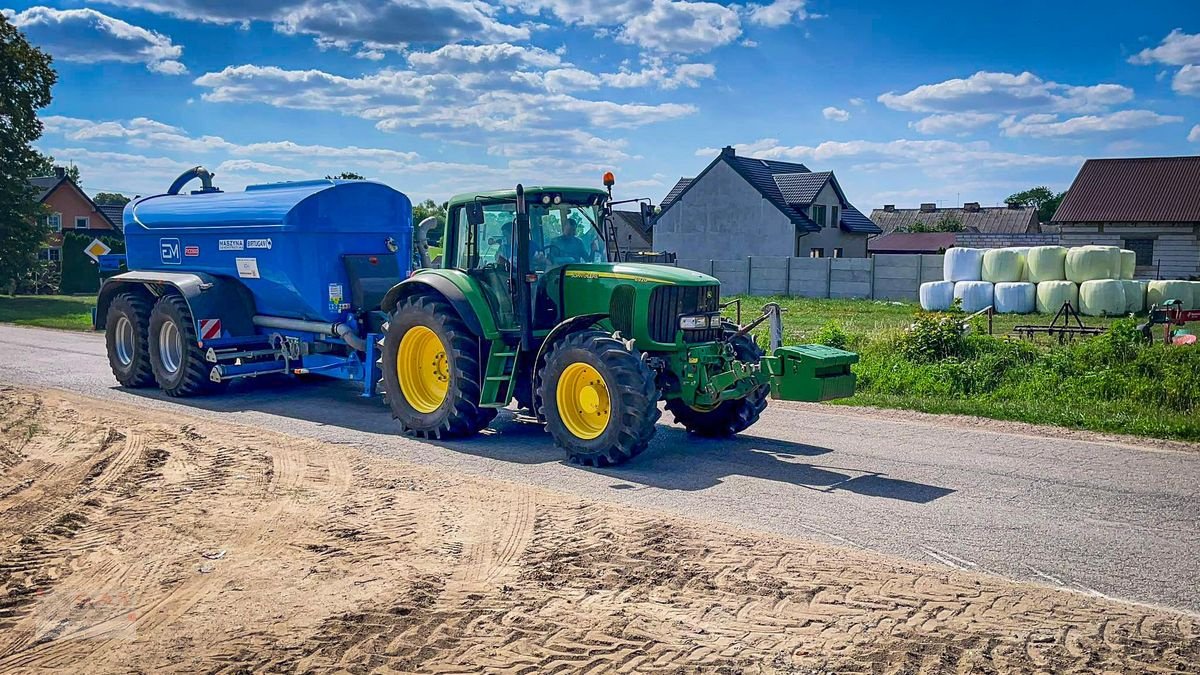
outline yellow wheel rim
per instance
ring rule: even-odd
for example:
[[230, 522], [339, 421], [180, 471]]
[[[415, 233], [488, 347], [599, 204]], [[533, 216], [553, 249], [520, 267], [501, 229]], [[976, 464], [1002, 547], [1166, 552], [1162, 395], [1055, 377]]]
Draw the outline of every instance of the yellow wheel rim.
[[598, 437], [607, 427], [611, 414], [611, 408], [609, 392], [603, 378], [595, 368], [585, 363], [573, 363], [565, 369], [559, 379], [556, 390], [556, 397], [559, 414], [567, 429], [575, 436], [581, 439], [588, 440]]
[[435, 332], [426, 326], [415, 326], [405, 333], [399, 344], [396, 365], [397, 374], [402, 394], [409, 404], [420, 413], [431, 413], [438, 409], [446, 398], [449, 388], [450, 368], [445, 348]]

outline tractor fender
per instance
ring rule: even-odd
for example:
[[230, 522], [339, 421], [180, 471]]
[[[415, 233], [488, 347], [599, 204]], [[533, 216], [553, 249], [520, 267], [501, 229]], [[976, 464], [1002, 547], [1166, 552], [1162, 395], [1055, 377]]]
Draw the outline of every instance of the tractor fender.
[[[402, 300], [414, 295], [433, 292], [441, 296], [452, 306], [475, 336], [490, 340], [500, 337], [481, 291], [472, 279], [461, 273], [461, 279], [454, 279], [440, 271], [429, 273], [423, 273], [409, 278], [393, 286], [385, 295], [380, 305], [384, 312], [391, 314]], [[469, 290], [483, 305], [486, 316], [481, 317], [481, 312], [467, 296]]]
[[569, 334], [582, 329], [587, 328], [608, 317], [606, 313], [582, 314], [568, 319], [559, 323], [548, 333], [539, 346], [533, 366], [532, 377], [535, 392], [540, 385], [539, 376], [547, 354], [555, 342]]
[[[234, 337], [251, 336], [256, 333], [252, 320], [255, 313], [254, 304], [248, 289], [239, 282], [201, 272], [130, 271], [107, 278], [99, 291], [94, 327], [97, 331], [105, 326], [109, 304], [118, 293], [133, 291], [144, 294], [151, 302], [165, 295], [177, 294], [185, 300], [197, 325], [203, 319], [219, 319], [224, 333]], [[201, 334], [200, 326], [196, 325], [197, 334]]]

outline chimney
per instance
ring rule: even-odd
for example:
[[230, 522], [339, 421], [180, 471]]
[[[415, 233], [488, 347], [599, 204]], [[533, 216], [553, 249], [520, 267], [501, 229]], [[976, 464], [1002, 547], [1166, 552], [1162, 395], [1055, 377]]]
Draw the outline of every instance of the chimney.
[[920, 212], [935, 212], [937, 209], [936, 203], [921, 203], [920, 208]]
[[972, 213], [980, 212], [981, 208], [980, 203], [976, 202], [968, 202], [964, 204], [964, 211]]
[[895, 210], [895, 205], [893, 204], [885, 204], [882, 209], [886, 212], [894, 212]]
[[736, 156], [735, 149], [731, 146], [725, 146], [721, 151], [721, 156], [726, 157], [732, 157]]
[[61, 179], [66, 178], [66, 171], [65, 167], [61, 166], [54, 166], [54, 174], [56, 178]]

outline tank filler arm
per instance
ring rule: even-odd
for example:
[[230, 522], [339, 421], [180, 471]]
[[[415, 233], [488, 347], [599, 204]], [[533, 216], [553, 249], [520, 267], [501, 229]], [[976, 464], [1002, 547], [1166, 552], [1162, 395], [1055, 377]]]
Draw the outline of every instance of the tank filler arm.
[[177, 178], [168, 189], [167, 194], [176, 195], [181, 191], [186, 184], [196, 178], [200, 178], [203, 187], [195, 193], [202, 194], [221, 192], [221, 190], [213, 186], [212, 180], [215, 175], [202, 166], [197, 166], [186, 171]]

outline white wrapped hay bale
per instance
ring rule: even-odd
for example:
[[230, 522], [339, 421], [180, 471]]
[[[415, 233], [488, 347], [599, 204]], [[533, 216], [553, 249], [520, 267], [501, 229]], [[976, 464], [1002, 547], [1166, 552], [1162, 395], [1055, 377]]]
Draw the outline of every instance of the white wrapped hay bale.
[[944, 255], [943, 276], [944, 280], [957, 282], [962, 281], [978, 281], [982, 279], [982, 265], [984, 253], [983, 249], [951, 247]]
[[1119, 277], [1120, 271], [1120, 249], [1113, 246], [1084, 246], [1069, 249], [1065, 261], [1065, 269], [1066, 279], [1077, 284], [1092, 280], [1111, 279]]
[[954, 290], [954, 298], [962, 302], [962, 310], [968, 313], [978, 312], [993, 304], [994, 285], [990, 282], [980, 281], [960, 281], [955, 283]]
[[920, 284], [919, 292], [920, 306], [926, 311], [948, 311], [953, 303], [955, 282], [949, 281], [937, 281]]
[[1066, 247], [1056, 246], [1037, 246], [1029, 249], [1026, 255], [1027, 279], [1037, 284], [1046, 281], [1061, 281], [1066, 279], [1065, 272], [1065, 262], [1067, 251]]
[[1011, 248], [987, 249], [983, 255], [981, 270], [981, 280], [994, 283], [1005, 282], [1020, 282], [1025, 261], [1017, 250]]
[[1036, 285], [1028, 282], [1002, 282], [994, 284], [994, 303], [995, 311], [999, 313], [1008, 313], [1025, 314], [1034, 312], [1036, 308]]
[[1112, 279], [1087, 280], [1079, 285], [1079, 310], [1083, 315], [1100, 317], [1109, 316], [1120, 316], [1125, 314], [1126, 300], [1124, 293], [1124, 285], [1120, 280]]
[[1122, 280], [1125, 294], [1125, 313], [1130, 314], [1135, 314], [1144, 312], [1146, 308], [1146, 282], [1131, 280]]
[[1148, 282], [1147, 289], [1146, 306], [1161, 305], [1168, 299], [1178, 299], [1184, 308], [1189, 308], [1193, 306], [1193, 288], [1191, 282], [1172, 280], [1157, 280]]
[[1136, 267], [1136, 252], [1129, 250], [1119, 249], [1120, 261], [1120, 279], [1130, 280], [1134, 278]]
[[1037, 284], [1037, 312], [1042, 313], [1056, 314], [1062, 307], [1065, 302], [1069, 302], [1078, 309], [1078, 285], [1071, 281], [1052, 280], [1042, 282]]
[[1030, 247], [1009, 247], [1009, 249], [1015, 251], [1020, 255], [1022, 263], [1022, 272], [1019, 281], [1030, 281], [1027, 260]]

